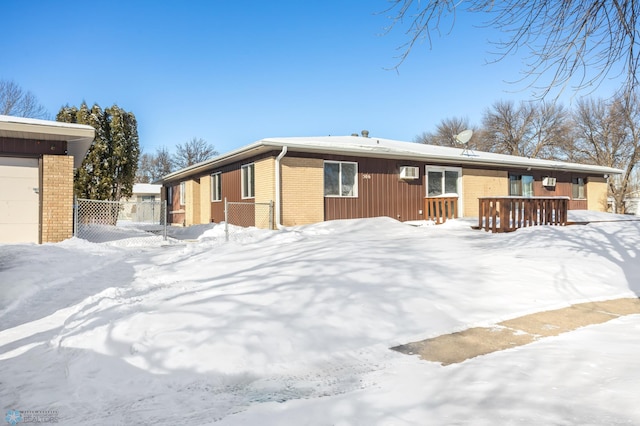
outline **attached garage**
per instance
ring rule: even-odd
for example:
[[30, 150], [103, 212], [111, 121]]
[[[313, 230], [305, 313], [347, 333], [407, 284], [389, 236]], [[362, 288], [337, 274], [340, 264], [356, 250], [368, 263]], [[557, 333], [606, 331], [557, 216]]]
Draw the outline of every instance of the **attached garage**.
[[95, 130], [90, 126], [14, 117], [0, 115], [0, 243], [40, 243], [61, 241], [72, 236], [73, 228], [73, 178], [74, 168], [80, 167], [88, 149], [95, 136]]
[[38, 159], [22, 158], [0, 157], [0, 233], [3, 242], [39, 242], [39, 168]]

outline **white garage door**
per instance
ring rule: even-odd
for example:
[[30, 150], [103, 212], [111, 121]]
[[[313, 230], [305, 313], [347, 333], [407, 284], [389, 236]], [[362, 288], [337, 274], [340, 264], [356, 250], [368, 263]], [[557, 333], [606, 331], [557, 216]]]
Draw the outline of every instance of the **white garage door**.
[[37, 243], [39, 239], [39, 176], [38, 159], [0, 157], [0, 243], [31, 242]]

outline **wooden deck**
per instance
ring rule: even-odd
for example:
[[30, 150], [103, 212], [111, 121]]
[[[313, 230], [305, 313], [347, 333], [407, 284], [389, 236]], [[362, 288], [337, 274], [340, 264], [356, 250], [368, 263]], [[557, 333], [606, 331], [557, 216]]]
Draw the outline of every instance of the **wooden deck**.
[[569, 197], [509, 197], [479, 197], [479, 219], [478, 228], [494, 232], [510, 232], [523, 227], [542, 225], [554, 225], [563, 226], [567, 224], [567, 217]]

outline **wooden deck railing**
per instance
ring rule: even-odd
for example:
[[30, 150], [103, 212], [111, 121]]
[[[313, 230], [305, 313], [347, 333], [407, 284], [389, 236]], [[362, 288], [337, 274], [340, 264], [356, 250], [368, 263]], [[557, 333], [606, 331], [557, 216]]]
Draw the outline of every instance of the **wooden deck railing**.
[[438, 224], [444, 223], [448, 219], [458, 218], [458, 197], [430, 197], [425, 199], [425, 220], [431, 220]]
[[499, 232], [509, 232], [523, 227], [541, 225], [566, 225], [569, 197], [480, 197], [479, 202], [479, 222], [478, 227], [486, 231]]

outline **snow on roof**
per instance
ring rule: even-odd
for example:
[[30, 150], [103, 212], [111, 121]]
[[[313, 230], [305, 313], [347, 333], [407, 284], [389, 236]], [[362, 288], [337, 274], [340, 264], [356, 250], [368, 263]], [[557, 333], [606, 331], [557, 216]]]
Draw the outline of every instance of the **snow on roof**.
[[58, 127], [74, 129], [78, 129], [95, 130], [92, 126], [80, 124], [60, 122], [48, 120], [29, 118], [10, 116], [4, 115], [0, 115], [0, 122], [13, 123], [27, 124], [32, 125], [37, 125], [51, 127]]
[[95, 130], [92, 126], [80, 124], [59, 122], [47, 120], [0, 115], [0, 137], [58, 141], [67, 141], [67, 154], [74, 157], [74, 168], [79, 168], [95, 136]]
[[289, 152], [301, 152], [346, 155], [360, 157], [388, 158], [421, 161], [426, 161], [452, 165], [471, 166], [528, 168], [595, 173], [600, 174], [622, 174], [622, 170], [609, 167], [530, 158], [471, 150], [466, 151], [462, 148], [446, 147], [371, 137], [347, 136], [322, 136], [318, 137], [285, 137], [267, 138], [206, 161], [166, 175], [162, 180], [170, 180], [186, 176], [237, 160], [276, 149], [281, 149], [286, 146]]
[[350, 136], [328, 136], [324, 137], [311, 137], [269, 138], [261, 141], [287, 145], [290, 149], [295, 147], [312, 146], [323, 151], [340, 151], [378, 156], [399, 157], [419, 157], [431, 160], [437, 160], [467, 164], [479, 164], [486, 165], [491, 164], [505, 166], [532, 167], [548, 169], [593, 171], [598, 172], [616, 174], [623, 173], [618, 169], [607, 167], [573, 163], [551, 160], [546, 160], [471, 150], [466, 151], [463, 147], [458, 148], [399, 141], [381, 138]]
[[133, 194], [160, 194], [161, 189], [162, 185], [156, 184], [137, 183], [139, 184], [133, 184]]

